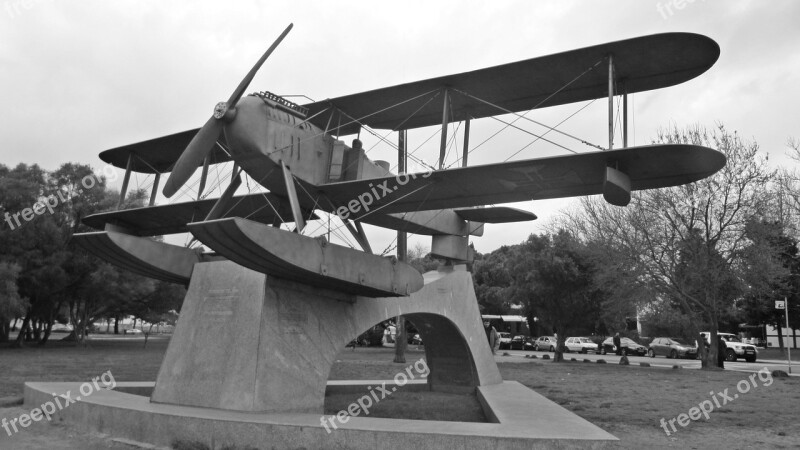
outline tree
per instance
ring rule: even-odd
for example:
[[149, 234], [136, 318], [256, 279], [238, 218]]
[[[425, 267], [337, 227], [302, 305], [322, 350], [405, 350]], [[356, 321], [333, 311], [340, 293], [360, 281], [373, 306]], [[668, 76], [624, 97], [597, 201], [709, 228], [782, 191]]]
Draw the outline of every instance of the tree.
[[[771, 222], [754, 220], [748, 225], [747, 234], [752, 244], [745, 251], [745, 280], [749, 287], [748, 291], [743, 297], [738, 305], [744, 319], [749, 323], [763, 326], [769, 325], [777, 329], [779, 348], [784, 349], [782, 329], [785, 325], [785, 311], [775, 309], [775, 301], [787, 299], [792, 305], [800, 305], [800, 260], [798, 254], [797, 241], [786, 234], [785, 225], [777, 220]], [[800, 324], [800, 308], [789, 308], [790, 327], [795, 328]]]
[[510, 274], [511, 264], [510, 259], [515, 251], [514, 246], [504, 246], [486, 255], [476, 255], [473, 272], [474, 287], [481, 314], [507, 314], [510, 310], [513, 302], [511, 289], [512, 279]]
[[563, 361], [564, 342], [573, 331], [582, 331], [593, 327], [600, 308], [603, 292], [595, 288], [593, 281], [593, 272], [586, 247], [567, 231], [562, 230], [554, 235], [531, 235], [526, 242], [517, 247], [513, 257], [509, 261], [513, 295], [515, 299], [523, 303], [540, 318], [551, 325], [557, 334], [557, 345], [554, 362]]
[[[148, 339], [152, 331], [153, 326], [174, 321], [175, 317], [175, 311], [180, 310], [181, 305], [186, 293], [186, 289], [179, 285], [164, 281], [156, 281], [152, 280], [152, 289], [134, 300], [130, 309], [131, 314], [142, 321], [142, 330], [145, 336], [144, 346], [146, 347]], [[145, 321], [149, 324], [149, 328], [145, 331], [144, 326]]]
[[8, 342], [10, 331], [10, 321], [22, 315], [27, 307], [27, 299], [20, 297], [17, 286], [17, 280], [21, 269], [18, 265], [5, 262], [0, 262], [0, 342]]
[[[0, 211], [3, 215], [5, 225], [0, 231], [0, 260], [17, 264], [21, 269], [17, 281], [19, 295], [28, 299], [27, 307], [23, 314], [24, 320], [14, 344], [20, 346], [27, 340], [35, 340], [42, 346], [47, 342], [53, 323], [66, 305], [74, 315], [76, 305], [84, 300], [77, 296], [84, 292], [97, 270], [103, 270], [99, 260], [76, 246], [71, 240], [74, 233], [88, 229], [80, 222], [86, 215], [113, 208], [117, 203], [118, 194], [107, 190], [104, 177], [95, 174], [88, 165], [66, 163], [50, 174], [38, 166], [21, 164], [10, 170], [4, 166], [0, 166]], [[128, 198], [128, 204], [134, 206], [143, 203], [144, 191], [133, 191]]]
[[427, 249], [418, 242], [414, 247], [407, 252], [407, 260], [409, 264], [422, 274], [432, 271], [437, 270], [440, 264], [440, 262], [432, 257]]
[[731, 313], [735, 301], [743, 292], [742, 276], [744, 248], [750, 244], [744, 231], [750, 218], [767, 216], [771, 199], [770, 184], [774, 179], [774, 172], [768, 169], [765, 158], [760, 156], [757, 143], [744, 141], [721, 126], [711, 132], [699, 127], [661, 131], [656, 142], [701, 145], [718, 149], [727, 156], [727, 165], [712, 176], [696, 182], [676, 187], [634, 192], [632, 202], [624, 209], [612, 206], [596, 198], [581, 199], [582, 209], [564, 213], [562, 224], [605, 250], [607, 264], [622, 267], [617, 286], [632, 282], [653, 293], [652, 297], [668, 299], [685, 315], [693, 336], [708, 326], [711, 332], [711, 352], [705, 352], [701, 344], [699, 349], [703, 357], [703, 369], [715, 366], [717, 347], [716, 333], [724, 316]]

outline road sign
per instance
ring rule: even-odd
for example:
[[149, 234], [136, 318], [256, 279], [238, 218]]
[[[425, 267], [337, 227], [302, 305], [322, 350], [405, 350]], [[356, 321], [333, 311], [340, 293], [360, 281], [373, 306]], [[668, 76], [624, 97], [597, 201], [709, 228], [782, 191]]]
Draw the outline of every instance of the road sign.
[[785, 309], [785, 301], [783, 300], [776, 300], [775, 303], [775, 309], [781, 310]]

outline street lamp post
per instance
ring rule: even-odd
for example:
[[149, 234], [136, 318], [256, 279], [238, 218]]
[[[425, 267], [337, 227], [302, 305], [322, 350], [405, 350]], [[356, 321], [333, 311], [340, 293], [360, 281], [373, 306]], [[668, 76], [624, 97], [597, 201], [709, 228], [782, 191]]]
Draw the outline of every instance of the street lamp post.
[[789, 306], [787, 297], [785, 297], [782, 305], [784, 310], [785, 316], [787, 335], [786, 343], [788, 364], [788, 371], [791, 375], [792, 372], [791, 359], [791, 346], [789, 343], [788, 336], [790, 331], [788, 317], [788, 310]]

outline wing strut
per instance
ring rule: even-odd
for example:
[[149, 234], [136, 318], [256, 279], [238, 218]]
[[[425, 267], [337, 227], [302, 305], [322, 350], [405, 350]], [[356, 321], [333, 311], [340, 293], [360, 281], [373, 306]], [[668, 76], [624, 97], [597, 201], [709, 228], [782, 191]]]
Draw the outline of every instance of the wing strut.
[[205, 221], [213, 220], [221, 218], [227, 209], [232, 197], [241, 184], [241, 168], [235, 165], [234, 169], [232, 179], [230, 184], [223, 193], [214, 205], [205, 218]]
[[157, 194], [161, 176], [161, 172], [156, 172], [153, 184], [151, 191], [151, 194], [149, 202], [149, 206], [154, 206]]
[[352, 221], [356, 225], [351, 224], [349, 220], [343, 220], [346, 227], [354, 237], [365, 252], [372, 254], [374, 254], [362, 226], [360, 221]]
[[122, 209], [126, 196], [132, 169], [133, 157], [134, 157], [133, 153], [129, 153], [127, 160], [126, 169], [120, 193], [119, 201], [117, 210]]
[[444, 87], [443, 92], [443, 106], [442, 123], [441, 140], [440, 147], [439, 166], [439, 170], [442, 170], [444, 167], [444, 161], [446, 153], [447, 137], [447, 126], [449, 122], [449, 89]]
[[613, 109], [614, 85], [614, 69], [613, 54], [609, 54], [608, 57], [608, 124], [609, 128], [608, 131], [609, 143], [608, 150], [613, 150], [613, 145], [614, 124]]
[[294, 231], [298, 233], [302, 233], [302, 231], [305, 227], [305, 221], [302, 214], [293, 177], [290, 170], [281, 159], [281, 166], [285, 183], [287, 195], [289, 199], [293, 217], [296, 227]]

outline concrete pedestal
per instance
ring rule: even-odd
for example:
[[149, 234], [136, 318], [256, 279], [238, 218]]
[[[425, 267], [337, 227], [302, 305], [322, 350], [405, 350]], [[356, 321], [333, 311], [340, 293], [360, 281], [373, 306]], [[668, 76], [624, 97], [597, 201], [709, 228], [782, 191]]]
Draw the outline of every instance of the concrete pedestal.
[[196, 264], [176, 329], [166, 354], [151, 398], [151, 402], [249, 412], [322, 413], [327, 379], [336, 354], [351, 340], [378, 322], [403, 314], [416, 325], [423, 339], [429, 369], [428, 384], [431, 390], [472, 390], [476, 387], [500, 384], [502, 380], [487, 343], [470, 274], [463, 270], [453, 269], [425, 274], [425, 287], [408, 297], [369, 298], [343, 294], [271, 277], [227, 261]]

